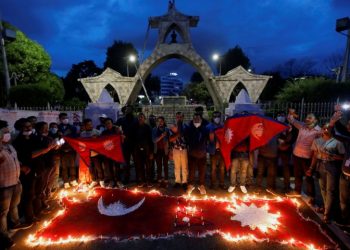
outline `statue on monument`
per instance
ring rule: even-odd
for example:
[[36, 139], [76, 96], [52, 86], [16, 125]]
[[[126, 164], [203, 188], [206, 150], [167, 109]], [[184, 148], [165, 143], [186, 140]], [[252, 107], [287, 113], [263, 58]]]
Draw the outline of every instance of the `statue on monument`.
[[169, 43], [177, 43], [177, 35], [175, 31], [176, 30], [173, 30], [171, 36], [171, 42]]
[[174, 8], [175, 6], [175, 0], [169, 0], [168, 5], [168, 10], [170, 10]]

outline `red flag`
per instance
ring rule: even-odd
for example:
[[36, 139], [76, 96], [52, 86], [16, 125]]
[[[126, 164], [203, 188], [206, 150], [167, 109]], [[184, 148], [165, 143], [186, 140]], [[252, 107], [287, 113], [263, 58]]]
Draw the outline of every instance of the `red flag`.
[[227, 170], [230, 168], [231, 158], [231, 150], [242, 141], [249, 136], [250, 132], [249, 128], [251, 124], [251, 115], [236, 115], [226, 120], [223, 128], [216, 130], [215, 133], [218, 139], [219, 139], [221, 152], [223, 156]]
[[224, 200], [209, 197], [204, 199], [194, 200], [178, 197], [158, 194], [154, 190], [147, 193], [116, 189], [105, 189], [99, 188], [88, 194], [88, 199], [80, 194], [62, 199], [66, 208], [55, 217], [51, 222], [39, 228], [35, 234], [29, 238], [29, 242], [36, 246], [42, 244], [57, 244], [86, 242], [88, 240], [100, 239], [131, 240], [139, 238], [157, 239], [167, 237], [172, 237], [177, 234], [184, 234], [190, 237], [200, 237], [208, 235], [218, 234], [229, 240], [237, 241], [246, 240], [251, 240], [257, 244], [263, 241], [278, 242], [296, 248], [321, 249], [335, 249], [335, 245], [312, 220], [303, 218], [296, 205], [296, 201], [286, 198], [275, 198], [271, 199], [247, 197], [243, 199], [236, 197]]
[[86, 140], [88, 139], [84, 138], [81, 138], [77, 139], [68, 137], [64, 137], [64, 140], [76, 151], [87, 166], [90, 166], [90, 148], [87, 147]]
[[288, 128], [285, 124], [279, 122], [267, 117], [259, 115], [253, 114], [236, 114], [225, 121], [224, 127], [215, 131], [216, 135], [220, 142], [220, 147], [225, 163], [227, 169], [231, 168], [230, 167], [231, 159], [231, 150], [241, 142], [248, 137], [250, 141], [250, 152], [266, 144], [276, 135]]
[[95, 138], [88, 142], [88, 144], [91, 149], [92, 150], [113, 160], [120, 163], [124, 163], [125, 162], [122, 151], [121, 142], [121, 136], [119, 135], [113, 135], [109, 136], [103, 136], [96, 138]]
[[250, 151], [252, 151], [266, 144], [275, 136], [288, 129], [288, 126], [285, 124], [272, 119], [272, 118], [267, 117], [259, 115], [255, 115], [251, 117], [250, 145]]
[[92, 150], [113, 160], [118, 162], [123, 163], [124, 161], [121, 144], [121, 135], [112, 135], [110, 136], [105, 136], [94, 138], [72, 138], [66, 137], [64, 138], [73, 148], [81, 157], [84, 162], [90, 167], [90, 151]]

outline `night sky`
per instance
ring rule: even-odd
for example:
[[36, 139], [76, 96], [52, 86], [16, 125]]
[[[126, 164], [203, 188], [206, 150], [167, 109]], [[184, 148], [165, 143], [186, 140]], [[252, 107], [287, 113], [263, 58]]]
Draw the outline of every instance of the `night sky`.
[[[335, 31], [335, 19], [350, 16], [350, 0], [191, 0], [176, 0], [176, 8], [181, 12], [188, 15], [198, 15], [200, 19], [198, 27], [191, 30], [192, 40], [198, 53], [213, 66], [211, 56], [214, 52], [223, 53], [238, 44], [250, 58], [254, 70], [259, 73], [275, 69], [280, 64], [292, 58], [309, 58], [318, 62], [321, 70], [324, 59], [332, 54], [343, 54], [347, 38]], [[168, 0], [0, 0], [0, 8], [2, 18], [21, 29], [27, 36], [43, 45], [52, 58], [52, 71], [61, 76], [65, 76], [72, 64], [76, 64], [84, 60], [94, 60], [99, 67], [104, 65], [106, 49], [116, 40], [121, 40], [132, 43], [141, 53], [146, 33], [149, 16], [158, 16], [167, 13]], [[162, 64], [156, 68], [154, 73], [160, 75], [174, 71], [179, 73], [184, 79], [188, 79], [195, 69], [183, 62], [173, 59]], [[152, 29], [146, 47], [145, 56], [149, 55], [155, 45], [157, 31]]]

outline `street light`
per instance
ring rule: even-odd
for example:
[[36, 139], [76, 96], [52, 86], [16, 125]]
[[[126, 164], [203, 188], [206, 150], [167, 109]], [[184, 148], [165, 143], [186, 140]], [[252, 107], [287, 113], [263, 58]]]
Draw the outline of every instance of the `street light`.
[[126, 59], [126, 65], [127, 73], [127, 77], [129, 77], [129, 62], [131, 63], [135, 63], [136, 61], [136, 56], [132, 54], [126, 57], [123, 58]]
[[128, 61], [134, 64], [136, 72], [136, 73], [138, 76], [141, 82], [143, 90], [144, 90], [146, 97], [149, 102], [150, 105], [152, 105], [151, 101], [148, 95], [147, 91], [145, 87], [145, 85], [140, 72], [139, 71], [137, 67], [137, 62], [136, 58], [137, 59], [135, 55], [130, 55]]
[[16, 32], [14, 31], [3, 28], [2, 23], [1, 16], [0, 18], [0, 44], [3, 62], [4, 74], [5, 79], [6, 91], [7, 104], [9, 105], [9, 95], [10, 83], [10, 79], [9, 75], [7, 59], [5, 47], [5, 39], [14, 40], [16, 37]]
[[219, 75], [221, 75], [221, 56], [219, 54], [215, 53], [215, 55], [214, 53], [212, 57], [213, 61], [220, 63], [219, 64]]

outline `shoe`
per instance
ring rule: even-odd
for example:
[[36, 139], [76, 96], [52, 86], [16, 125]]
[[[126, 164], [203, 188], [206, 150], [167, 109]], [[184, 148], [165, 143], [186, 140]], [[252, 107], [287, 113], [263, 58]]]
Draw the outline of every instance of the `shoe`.
[[92, 181], [89, 186], [89, 189], [91, 189], [97, 186], [99, 184], [95, 181]]
[[64, 187], [65, 189], [69, 189], [71, 187], [69, 183], [67, 181], [65, 184], [64, 182]]
[[142, 182], [141, 181], [138, 185], [139, 189], [140, 188], [144, 187], [144, 183]]
[[198, 187], [198, 191], [199, 190], [201, 195], [206, 195], [206, 190], [204, 186], [205, 185], [201, 185]]
[[223, 190], [227, 190], [228, 188], [225, 184], [221, 184], [220, 183], [219, 188]]
[[209, 187], [210, 189], [215, 190], [218, 188], [218, 185], [214, 184], [211, 184]]
[[20, 223], [10, 228], [10, 231], [14, 231], [27, 229], [33, 226], [33, 223], [28, 223], [24, 222], [26, 223]]
[[180, 183], [175, 183], [173, 186], [173, 188], [177, 189], [178, 188], [181, 186]]
[[195, 188], [193, 185], [188, 185], [187, 190], [187, 194], [190, 195]]
[[231, 193], [235, 190], [235, 186], [231, 186], [228, 188], [228, 192]]
[[186, 192], [187, 189], [187, 185], [188, 187], [187, 183], [183, 183], [182, 186], [182, 187]]
[[147, 182], [147, 187], [149, 188], [153, 187], [153, 186], [152, 182]]
[[301, 197], [301, 194], [297, 192], [294, 190], [291, 191], [285, 195], [288, 197], [293, 198], [297, 198]]
[[105, 188], [106, 188], [105, 182], [103, 181], [99, 181], [100, 187]]
[[114, 188], [115, 186], [115, 185], [114, 181], [110, 181], [107, 186], [107, 188]]
[[248, 192], [245, 186], [240, 186], [240, 191], [241, 189], [242, 193], [246, 194]]
[[116, 185], [118, 188], [124, 188], [124, 184], [123, 186], [122, 182], [118, 181]]
[[74, 187], [78, 186], [79, 185], [77, 181], [75, 180], [71, 182], [70, 181], [70, 185]]

